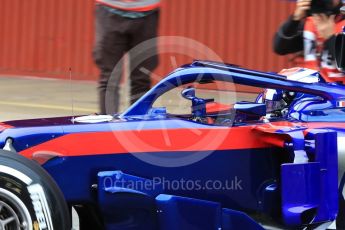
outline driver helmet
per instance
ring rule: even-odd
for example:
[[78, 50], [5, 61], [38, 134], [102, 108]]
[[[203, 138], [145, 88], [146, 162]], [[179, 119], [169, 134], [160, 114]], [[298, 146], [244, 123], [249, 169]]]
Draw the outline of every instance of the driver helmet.
[[[262, 102], [266, 104], [267, 113], [271, 113], [277, 111], [282, 111], [286, 108], [290, 106], [290, 105], [294, 100], [302, 98], [306, 96], [306, 95], [302, 93], [298, 93], [277, 89], [266, 89], [262, 95]], [[318, 71], [305, 68], [295, 67], [297, 68], [284, 69], [277, 74], [286, 76], [288, 80], [307, 83], [311, 83], [322, 82], [323, 80], [320, 75]]]

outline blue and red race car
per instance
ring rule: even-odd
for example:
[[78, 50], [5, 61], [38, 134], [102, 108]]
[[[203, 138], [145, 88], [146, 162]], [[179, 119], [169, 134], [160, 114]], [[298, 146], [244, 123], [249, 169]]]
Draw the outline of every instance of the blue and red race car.
[[[216, 62], [196, 61], [171, 73], [122, 114], [111, 116], [99, 115], [14, 121], [3, 122], [0, 126], [0, 176], [0, 229], [71, 229], [71, 207], [78, 212], [81, 229], [201, 229], [259, 229], [282, 228], [293, 229], [312, 228], [325, 229], [332, 223], [342, 230], [345, 225], [344, 177], [345, 167], [345, 86], [319, 82], [319, 76], [313, 71], [298, 69], [284, 75], [254, 71]], [[218, 93], [213, 97], [198, 95], [199, 88], [207, 85], [236, 88], [240, 85], [262, 88], [261, 93], [251, 101], [241, 101], [236, 93], [231, 94], [232, 103], [224, 103]], [[157, 105], [156, 101], [173, 90], [181, 90], [181, 99], [189, 104], [188, 112], [172, 113], [167, 106]]]

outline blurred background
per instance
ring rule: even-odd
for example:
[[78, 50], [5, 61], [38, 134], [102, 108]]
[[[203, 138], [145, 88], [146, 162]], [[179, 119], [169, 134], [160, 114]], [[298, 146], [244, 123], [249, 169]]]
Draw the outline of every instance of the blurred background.
[[[5, 120], [93, 113], [98, 111], [96, 84], [99, 74], [92, 58], [92, 52], [94, 41], [94, 0], [0, 0], [0, 121]], [[179, 36], [197, 41], [210, 49], [225, 62], [239, 65], [248, 68], [266, 71], [277, 71], [293, 65], [289, 56], [281, 57], [273, 53], [272, 46], [273, 35], [279, 26], [294, 9], [294, 2], [281, 0], [266, 0], [262, 1], [248, 0], [163, 0], [161, 9], [159, 31], [160, 36]], [[195, 59], [206, 59], [197, 52], [182, 55], [185, 51], [181, 50], [174, 54], [173, 60], [169, 54], [160, 54], [160, 64], [155, 73], [154, 83], [180, 65], [191, 62]], [[128, 97], [122, 97], [121, 110], [128, 106]], [[122, 90], [128, 93], [128, 84], [124, 79]], [[78, 81], [70, 81], [69, 69], [72, 68], [72, 79]]]
[[[25, 75], [68, 79], [68, 71], [70, 66], [73, 71], [73, 79], [96, 80], [98, 76], [98, 72], [92, 60], [92, 51], [94, 36], [94, 0], [32, 0], [28, 1], [18, 0], [0, 0], [0, 74]], [[266, 0], [262, 1], [252, 0], [162, 0], [160, 24], [160, 35], [181, 36], [193, 39], [207, 46], [226, 62], [240, 65], [245, 67], [267, 71], [277, 71], [290, 65], [287, 57], [279, 57], [272, 52], [272, 37], [278, 27], [294, 9], [294, 2], [279, 0]], [[160, 57], [160, 67], [156, 71], [162, 76], [173, 69], [168, 58]], [[177, 63], [179, 65], [192, 61], [188, 57], [176, 57]]]

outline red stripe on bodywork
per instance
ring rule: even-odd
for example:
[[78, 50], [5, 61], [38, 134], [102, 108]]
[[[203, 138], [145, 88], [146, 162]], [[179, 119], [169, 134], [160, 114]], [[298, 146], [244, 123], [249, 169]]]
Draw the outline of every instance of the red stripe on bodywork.
[[177, 129], [143, 130], [118, 131], [108, 132], [72, 133], [52, 140], [25, 150], [21, 152], [25, 156], [31, 158], [37, 153], [48, 152], [60, 156], [79, 156], [101, 154], [138, 153], [153, 152], [160, 152], [199, 151], [222, 150], [228, 150], [275, 147], [283, 147], [289, 136], [275, 133], [278, 130], [284, 130], [290, 127], [303, 126], [307, 129], [303, 132], [308, 134], [308, 129], [322, 128], [329, 127], [345, 128], [345, 123], [329, 123], [325, 122], [303, 123], [297, 123], [282, 121], [271, 123], [256, 125], [229, 128], [225, 127], [198, 129], [193, 128]]
[[6, 129], [13, 128], [13, 126], [8, 125], [4, 123], [0, 123], [0, 132], [4, 131]]
[[104, 132], [82, 133], [69, 134], [44, 143], [25, 150], [21, 152], [24, 156], [31, 158], [34, 153], [48, 151], [57, 153], [61, 156], [77, 156], [101, 154], [136, 153], [151, 152], [162, 152], [197, 151], [224, 150], [263, 148], [280, 145], [278, 146], [283, 146], [284, 140], [274, 138], [274, 143], [271, 141], [273, 137], [269, 135], [263, 135], [254, 128], [257, 126], [245, 126], [245, 127], [198, 129], [174, 129], [122, 131]]

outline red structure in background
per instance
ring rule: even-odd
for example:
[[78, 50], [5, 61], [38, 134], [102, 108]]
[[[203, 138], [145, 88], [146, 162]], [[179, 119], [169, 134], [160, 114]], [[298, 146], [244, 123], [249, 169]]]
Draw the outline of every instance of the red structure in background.
[[[94, 64], [92, 59], [94, 11], [94, 0], [32, 0], [28, 1], [16, 0], [0, 0], [0, 74], [8, 74], [68, 78], [69, 67], [72, 67], [74, 79], [93, 80], [97, 79], [98, 71]], [[279, 57], [272, 52], [272, 36], [278, 27], [293, 10], [294, 4], [281, 0], [267, 0], [263, 1], [251, 0], [218, 0], [214, 1], [206, 0], [163, 0], [160, 25], [160, 35], [181, 36], [193, 39], [207, 46], [219, 55], [223, 61], [240, 65], [245, 67], [268, 71], [277, 71], [289, 65], [287, 57]], [[158, 75], [163, 75], [171, 71], [174, 67], [165, 54], [160, 59], [161, 64], [157, 71]], [[192, 61], [190, 57], [176, 56], [177, 65]], [[195, 59], [199, 58], [196, 53]]]

